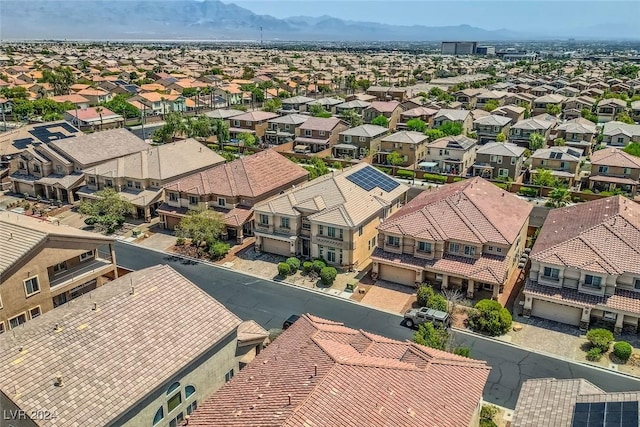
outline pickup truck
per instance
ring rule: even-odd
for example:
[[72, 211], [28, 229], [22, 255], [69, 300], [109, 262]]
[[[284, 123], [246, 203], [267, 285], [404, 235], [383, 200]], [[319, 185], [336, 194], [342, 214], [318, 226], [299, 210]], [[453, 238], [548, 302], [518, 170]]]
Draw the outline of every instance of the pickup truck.
[[432, 322], [435, 326], [440, 325], [446, 328], [450, 326], [450, 318], [448, 313], [425, 307], [417, 309], [411, 309], [405, 312], [404, 317], [405, 325], [410, 328], [413, 328], [427, 322]]

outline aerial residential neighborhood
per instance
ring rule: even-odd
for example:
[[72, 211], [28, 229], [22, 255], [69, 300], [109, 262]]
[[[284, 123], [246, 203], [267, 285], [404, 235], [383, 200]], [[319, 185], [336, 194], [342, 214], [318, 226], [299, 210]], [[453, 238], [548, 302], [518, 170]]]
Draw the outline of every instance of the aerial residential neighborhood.
[[[471, 5], [466, 2], [414, 2], [412, 10], [375, 3], [343, 2], [331, 11], [321, 2], [222, 2], [217, 0], [42, 2], [1, 1], [0, 8], [0, 416], [0, 427], [83, 426], [217, 427], [222, 426], [640, 427], [640, 46], [633, 2], [592, 2], [587, 6], [533, 2]], [[620, 22], [602, 31], [602, 17], [613, 12]]]

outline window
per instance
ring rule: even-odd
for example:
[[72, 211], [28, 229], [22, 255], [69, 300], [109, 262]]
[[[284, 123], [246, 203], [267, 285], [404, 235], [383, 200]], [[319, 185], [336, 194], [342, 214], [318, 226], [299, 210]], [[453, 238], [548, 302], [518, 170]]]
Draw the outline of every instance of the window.
[[19, 169], [26, 169], [26, 167], [25, 162], [21, 161], [19, 163]]
[[281, 228], [285, 229], [289, 229], [290, 227], [290, 219], [285, 217], [282, 217], [281, 220]]
[[37, 173], [40, 173], [41, 170], [39, 165], [38, 164], [34, 164], [33, 167], [33, 171]]
[[496, 252], [498, 253], [502, 253], [502, 248], [498, 248], [500, 247], [496, 248]]
[[544, 267], [543, 273], [543, 277], [547, 279], [554, 280], [556, 281], [559, 280], [559, 269], [550, 267]]
[[377, 238], [375, 235], [372, 239], [372, 247], [375, 247], [376, 245]]
[[194, 401], [191, 403], [186, 407], [186, 411], [188, 415], [191, 415], [197, 408], [197, 401]]
[[141, 183], [137, 181], [135, 183], [135, 188], [137, 189], [141, 189]]
[[351, 136], [349, 135], [344, 135], [343, 137], [343, 141], [346, 143], [350, 143], [351, 141]]
[[41, 314], [41, 310], [40, 306], [35, 306], [37, 307], [32, 308], [29, 310], [29, 314], [31, 319], [34, 319], [40, 316]]
[[361, 236], [363, 235], [363, 227], [361, 224], [358, 229], [358, 235]]
[[259, 223], [262, 225], [268, 225], [269, 223], [269, 219], [268, 215], [262, 214], [260, 214], [259, 217]]
[[630, 175], [631, 173], [631, 169], [629, 168], [624, 168], [623, 170], [623, 174], [626, 175]]
[[427, 253], [431, 253], [432, 249], [432, 244], [429, 242], [418, 241], [418, 251]]
[[58, 174], [62, 174], [62, 167], [60, 165], [56, 165], [56, 173]]
[[26, 323], [27, 319], [25, 313], [23, 313], [10, 319], [9, 320], [9, 325], [10, 329], [17, 327], [22, 324]]
[[0, 321], [0, 334], [4, 333], [5, 331], [5, 326], [3, 321]]
[[239, 120], [235, 120], [234, 119], [233, 124], [235, 127], [239, 127], [240, 126], [240, 122]]
[[451, 253], [457, 253], [460, 251], [459, 247], [461, 246], [457, 243], [449, 243], [449, 248], [448, 252]]
[[307, 128], [304, 132], [305, 136], [307, 137], [311, 137], [312, 135], [312, 130], [308, 129]]
[[170, 421], [169, 424], [170, 427], [177, 427], [181, 421], [182, 422], [184, 420], [184, 416], [182, 412], [181, 412], [177, 414], [177, 416]]
[[179, 407], [182, 402], [182, 398], [181, 393], [179, 390], [178, 392], [169, 398], [167, 402], [168, 407], [168, 411], [169, 413]]
[[26, 296], [29, 296], [38, 292], [39, 292], [39, 285], [38, 278], [39, 277], [35, 276], [24, 281], [24, 285], [26, 294]]
[[319, 136], [325, 136], [325, 131], [320, 131], [318, 132]]
[[399, 247], [400, 239], [399, 237], [395, 236], [388, 236], [387, 243], [388, 245], [392, 246]]
[[624, 143], [624, 138], [622, 137], [618, 137], [617, 140], [618, 143]]
[[303, 221], [302, 224], [302, 229], [305, 230], [310, 230], [311, 228], [311, 224], [307, 221]]
[[96, 178], [92, 176], [90, 177], [89, 178], [89, 184], [91, 184], [95, 185], [96, 183]]
[[560, 167], [561, 169], [565, 169], [567, 166], [566, 162], [560, 162]]
[[466, 245], [464, 247], [464, 254], [468, 256], [475, 256], [476, 248], [477, 247]]
[[54, 274], [58, 274], [68, 269], [67, 268], [66, 261], [53, 265], [53, 270]]
[[511, 157], [510, 163], [512, 164], [510, 165], [516, 165], [517, 161], [517, 158], [515, 157]]
[[327, 252], [327, 259], [329, 262], [334, 263], [336, 262], [336, 254], [334, 249], [332, 248], [330, 248]]
[[199, 201], [199, 197], [197, 196], [190, 196], [189, 199], [189, 204], [193, 205], [197, 205]]
[[232, 369], [226, 373], [225, 376], [225, 382], [227, 382], [231, 380], [234, 376], [234, 369]]
[[106, 179], [105, 182], [105, 187], [113, 187], [113, 181], [109, 179]]
[[501, 177], [507, 177], [509, 174], [509, 170], [507, 169], [500, 168], [498, 172], [498, 175]]
[[180, 387], [180, 383], [179, 382], [175, 382], [171, 384], [166, 393], [168, 395], [169, 395], [173, 392]]
[[487, 251], [492, 252], [493, 252], [494, 248], [493, 246], [488, 246], [487, 249]]
[[[640, 290], [640, 279], [635, 279], [634, 282], [634, 289], [639, 290]], [[0, 301], [0, 303], [0, 309], [2, 306]]]
[[169, 200], [172, 201], [178, 201], [178, 194], [176, 193], [169, 193]]
[[319, 244], [318, 248], [319, 258], [323, 258], [324, 250], [323, 246], [320, 246]]
[[126, 184], [128, 188], [133, 188], [133, 181], [131, 181], [127, 180], [127, 184]]
[[192, 395], [194, 394], [196, 390], [194, 386], [192, 385], [187, 385], [185, 388], [185, 399], [187, 399]]
[[324, 233], [324, 226], [322, 225], [318, 225], [318, 233], [319, 235], [323, 235]]
[[93, 257], [93, 251], [87, 251], [79, 256], [80, 260], [80, 261], [84, 261]]
[[585, 287], [589, 287], [597, 289], [601, 289], [601, 283], [602, 279], [600, 276], [586, 275], [585, 278], [584, 285]]
[[246, 126], [251, 126], [252, 122], [250, 121], [246, 121], [245, 124], [246, 122]]
[[359, 142], [366, 142], [367, 139], [365, 138], [367, 137], [361, 136], [359, 138]]
[[[336, 228], [334, 227], [329, 226], [327, 229], [327, 234], [329, 237], [336, 238], [337, 234], [336, 232]], [[339, 229], [340, 233], [339, 234], [340, 238], [342, 238], [342, 229]]]
[[153, 419], [153, 421], [152, 425], [154, 426], [158, 424], [164, 417], [164, 412], [163, 407], [160, 407], [157, 411]]

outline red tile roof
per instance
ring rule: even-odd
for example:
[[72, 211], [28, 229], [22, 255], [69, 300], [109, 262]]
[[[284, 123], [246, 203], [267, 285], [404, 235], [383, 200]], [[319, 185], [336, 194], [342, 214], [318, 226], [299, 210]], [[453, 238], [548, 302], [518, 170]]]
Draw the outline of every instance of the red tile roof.
[[442, 241], [451, 239], [485, 244], [489, 242], [512, 245], [526, 221], [532, 208], [530, 204], [503, 190], [479, 177], [468, 180], [446, 185], [434, 190], [423, 192], [398, 211], [378, 227], [380, 231], [412, 236], [429, 240]]
[[631, 155], [617, 148], [607, 148], [593, 152], [591, 156], [591, 165], [605, 165], [607, 166], [629, 168], [635, 169], [640, 168], [640, 158]]
[[527, 294], [541, 296], [553, 300], [561, 301], [575, 306], [584, 307], [605, 309], [607, 311], [623, 311], [636, 314], [640, 314], [640, 294], [634, 291], [621, 289], [616, 289], [613, 295], [607, 296], [591, 295], [568, 288], [556, 288], [535, 283], [528, 281], [525, 287]]
[[112, 118], [118, 115], [105, 107], [99, 107], [103, 109], [101, 110], [99, 114], [95, 107], [91, 107], [84, 109], [72, 110], [66, 111], [66, 113], [82, 121], [92, 120], [99, 119], [102, 115], [103, 119]]
[[266, 150], [186, 177], [165, 185], [165, 189], [172, 191], [179, 191], [198, 195], [211, 194], [233, 197], [242, 196], [254, 198], [264, 196], [282, 187], [290, 185], [299, 181], [308, 175], [308, 171], [273, 150]]
[[339, 323], [304, 315], [211, 398], [200, 405], [189, 421], [189, 426], [292, 426], [334, 427], [339, 426], [447, 426], [456, 427], [469, 425], [477, 409], [490, 369], [484, 362], [461, 357], [408, 342], [401, 342], [348, 328]]

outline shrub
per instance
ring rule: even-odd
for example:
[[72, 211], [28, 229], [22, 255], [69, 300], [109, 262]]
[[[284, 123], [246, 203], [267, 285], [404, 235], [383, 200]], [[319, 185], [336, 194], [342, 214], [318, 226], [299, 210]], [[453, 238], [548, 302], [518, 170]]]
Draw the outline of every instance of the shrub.
[[230, 153], [234, 153], [238, 152], [238, 147], [230, 146], [225, 146], [224, 145], [223, 150]]
[[586, 337], [589, 341], [593, 347], [599, 348], [603, 353], [609, 350], [610, 346], [614, 339], [613, 333], [609, 330], [599, 328], [601, 329], [592, 329], [588, 331]]
[[277, 265], [278, 270], [278, 274], [282, 277], [284, 277], [288, 276], [291, 272], [291, 268], [289, 264], [285, 262], [282, 262]]
[[185, 238], [181, 237], [178, 237], [176, 240], [176, 246], [181, 246], [185, 245]]
[[320, 278], [323, 284], [323, 285], [328, 286], [332, 285], [337, 275], [337, 270], [333, 267], [325, 267], [321, 269], [320, 274]]
[[529, 187], [521, 187], [519, 191], [520, 194], [529, 197], [534, 197], [538, 196], [538, 189]]
[[379, 167], [378, 165], [377, 169], [386, 174], [391, 174], [392, 171], [391, 168]]
[[230, 248], [230, 244], [220, 241], [216, 241], [209, 246], [209, 254], [213, 260], [217, 260], [223, 258], [229, 252]]
[[596, 362], [600, 360], [602, 356], [602, 350], [598, 347], [593, 347], [587, 352], [586, 356], [587, 360]]
[[398, 177], [407, 178], [413, 178], [415, 174], [413, 171], [406, 170], [402, 169], [398, 169], [396, 174], [397, 174]]
[[334, 161], [336, 162], [333, 162], [332, 167], [334, 169], [339, 170], [343, 168], [342, 163], [338, 161]]
[[313, 267], [313, 263], [310, 261], [305, 261], [303, 264], [303, 271], [306, 275], [307, 274], [312, 271]]
[[470, 348], [464, 347], [461, 347], [454, 349], [454, 354], [458, 355], [459, 356], [470, 358]]
[[512, 322], [511, 313], [498, 302], [490, 299], [483, 299], [476, 303], [474, 312], [469, 315], [469, 324], [473, 330], [487, 333], [493, 336], [501, 335], [505, 333], [510, 329]]
[[321, 270], [327, 266], [325, 261], [321, 259], [317, 259], [313, 261], [312, 266], [314, 271], [319, 274], [321, 271]]
[[493, 182], [496, 186], [504, 190], [506, 190], [508, 185], [507, 183], [497, 182]]
[[453, 180], [453, 182], [459, 182], [464, 180], [467, 178], [459, 177], [454, 177]]
[[447, 302], [445, 298], [440, 294], [435, 292], [431, 286], [423, 286], [418, 287], [417, 294], [417, 301], [420, 306], [425, 307], [431, 308], [442, 311], [447, 311]]
[[613, 348], [613, 352], [615, 356], [623, 361], [627, 361], [631, 355], [633, 350], [632, 346], [627, 342], [623, 341], [615, 343]]
[[422, 178], [426, 181], [438, 183], [444, 183], [447, 181], [447, 177], [441, 175], [429, 173], [425, 173]]
[[427, 322], [420, 325], [417, 332], [415, 332], [412, 339], [415, 343], [440, 350], [445, 350], [449, 337], [449, 332], [441, 326], [434, 326], [432, 322]]
[[291, 257], [287, 259], [286, 262], [290, 267], [292, 273], [293, 273], [299, 269], [301, 264], [300, 260], [295, 257]]

